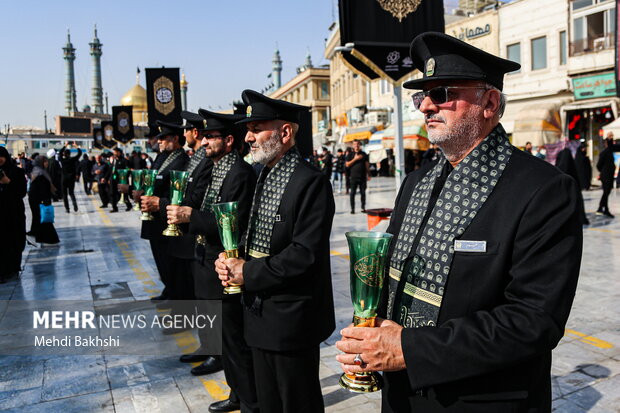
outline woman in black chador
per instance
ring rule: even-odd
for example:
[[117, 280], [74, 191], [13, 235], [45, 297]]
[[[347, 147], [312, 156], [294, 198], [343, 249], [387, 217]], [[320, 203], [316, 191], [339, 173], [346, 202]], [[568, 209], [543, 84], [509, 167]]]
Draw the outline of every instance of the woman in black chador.
[[26, 193], [26, 180], [24, 171], [14, 164], [6, 148], [0, 146], [0, 226], [3, 236], [0, 237], [0, 282], [4, 282], [9, 278], [18, 274], [21, 268], [21, 259], [25, 244], [25, 216], [23, 198]]
[[35, 160], [33, 170], [31, 176], [32, 181], [30, 187], [28, 195], [30, 208], [32, 213], [32, 221], [30, 234], [34, 235], [38, 243], [56, 244], [60, 241], [52, 223], [41, 223], [40, 204], [47, 205], [51, 205], [53, 192], [56, 190], [46, 169], [48, 165], [48, 159], [44, 156], [38, 156]]

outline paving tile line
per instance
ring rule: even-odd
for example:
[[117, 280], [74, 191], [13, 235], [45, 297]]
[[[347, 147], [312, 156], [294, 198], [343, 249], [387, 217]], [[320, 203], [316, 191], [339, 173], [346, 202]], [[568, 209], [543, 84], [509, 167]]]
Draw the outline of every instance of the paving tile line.
[[[138, 280], [142, 281], [144, 291], [148, 294], [157, 294], [161, 291], [155, 288], [157, 284], [152, 277], [143, 267], [127, 243], [115, 238], [115, 243], [120, 250], [123, 258], [129, 265]], [[199, 378], [203, 386], [210, 396], [216, 400], [223, 400], [228, 398], [228, 386], [225, 380], [221, 380], [207, 379], [203, 377]], [[187, 354], [193, 352], [200, 346], [196, 339], [188, 330], [174, 335], [175, 341], [183, 354]], [[112, 230], [112, 236], [116, 238], [119, 234], [118, 229], [112, 222], [106, 211], [97, 207], [94, 196], [91, 201], [99, 215], [104, 225]], [[194, 367], [200, 365], [200, 362], [192, 363]], [[168, 311], [157, 309], [157, 312], [164, 313]]]
[[565, 335], [569, 337], [574, 338], [583, 343], [588, 344], [601, 349], [609, 349], [614, 348], [614, 345], [611, 343], [583, 333], [570, 329], [565, 329]]

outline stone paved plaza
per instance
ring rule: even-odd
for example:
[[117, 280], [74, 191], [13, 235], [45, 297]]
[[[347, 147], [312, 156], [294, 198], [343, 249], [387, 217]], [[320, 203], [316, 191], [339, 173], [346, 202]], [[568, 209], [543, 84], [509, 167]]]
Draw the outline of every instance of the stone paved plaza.
[[[21, 412], [123, 412], [206, 412], [210, 402], [226, 398], [228, 392], [223, 373], [195, 378], [188, 373], [191, 367], [178, 361], [178, 356], [94, 356], [0, 356], [0, 411]], [[127, 300], [144, 300], [158, 293], [161, 288], [148, 243], [140, 238], [138, 212], [121, 212], [113, 214], [99, 208], [99, 198], [79, 192], [79, 213], [66, 214], [61, 203], [56, 203], [56, 225], [61, 241], [61, 247], [27, 248], [24, 255], [24, 271], [19, 279], [0, 285], [0, 300], [88, 300], [98, 304], [117, 298], [116, 290], [128, 291]], [[584, 250], [580, 280], [574, 305], [564, 338], [555, 350], [552, 369], [554, 408], [556, 412], [620, 412], [620, 258], [613, 253], [620, 253], [620, 191], [615, 189], [610, 199], [611, 211], [619, 216], [613, 220], [594, 215], [601, 190], [583, 192], [591, 225], [584, 230]], [[349, 215], [348, 196], [336, 195], [337, 209], [331, 239], [333, 282], [337, 322], [336, 332], [322, 345], [320, 372], [325, 403], [327, 412], [380, 412], [380, 394], [356, 395], [340, 389], [337, 383], [341, 372], [335, 359], [338, 331], [351, 320], [352, 308], [349, 298], [347, 248], [344, 233], [348, 230], [366, 230], [366, 216], [362, 214]], [[367, 208], [392, 207], [395, 192], [392, 178], [379, 178], [371, 180]], [[180, 354], [192, 351], [197, 344], [194, 333], [185, 332], [162, 340], [162, 345], [171, 346]], [[383, 230], [388, 226], [385, 220], [374, 229]], [[30, 314], [24, 314], [24, 323], [31, 323]]]

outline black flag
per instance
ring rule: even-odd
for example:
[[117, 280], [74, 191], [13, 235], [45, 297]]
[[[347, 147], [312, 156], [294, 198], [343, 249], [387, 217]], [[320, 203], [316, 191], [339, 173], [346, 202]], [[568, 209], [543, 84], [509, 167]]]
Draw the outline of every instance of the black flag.
[[149, 126], [154, 127], [156, 120], [181, 124], [182, 120], [180, 114], [181, 110], [180, 83], [179, 68], [146, 68], [148, 119]]
[[101, 125], [99, 126], [94, 126], [93, 129], [93, 138], [94, 142], [93, 143], [93, 147], [97, 149], [102, 149], [103, 147], [102, 141], [103, 139], [103, 134]]
[[108, 148], [113, 148], [116, 144], [114, 140], [114, 127], [112, 121], [101, 121], [102, 139], [102, 143], [103, 147]]
[[132, 116], [132, 106], [113, 106], [112, 109], [113, 115], [114, 135], [114, 139], [124, 144], [129, 143], [134, 137], [134, 130]]
[[379, 0], [339, 0], [341, 46], [346, 46], [348, 42], [355, 44], [350, 54], [343, 54], [344, 59], [351, 66], [366, 77], [372, 79], [368, 70], [361, 67], [365, 66], [380, 77], [388, 79], [395, 83], [399, 83], [415, 69], [409, 54], [409, 47], [413, 38], [422, 32], [431, 31], [444, 32], [444, 14], [443, 0], [403, 0], [399, 1]]

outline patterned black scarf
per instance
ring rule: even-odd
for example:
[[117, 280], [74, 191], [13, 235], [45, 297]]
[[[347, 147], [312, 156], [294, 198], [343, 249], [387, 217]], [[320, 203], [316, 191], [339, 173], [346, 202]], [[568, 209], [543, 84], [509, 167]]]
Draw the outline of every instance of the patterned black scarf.
[[214, 164], [211, 177], [211, 181], [205, 193], [200, 211], [211, 211], [211, 205], [219, 203], [221, 198], [221, 189], [223, 182], [231, 168], [232, 168], [239, 158], [239, 153], [235, 150], [233, 150], [221, 158], [218, 162]]
[[189, 173], [190, 177], [200, 162], [205, 158], [206, 154], [205, 148], [201, 146], [194, 154], [190, 159], [189, 163], [186, 169], [186, 171]]
[[[251, 257], [258, 258], [270, 255], [271, 237], [282, 196], [292, 175], [301, 161], [301, 157], [295, 146], [284, 155], [272, 169], [268, 170], [265, 167], [262, 171], [258, 181], [264, 180], [263, 190], [260, 196], [260, 200], [257, 199], [257, 193], [255, 192], [251, 211], [254, 211], [257, 201], [259, 206], [256, 213], [251, 216], [248, 231], [247, 243], [248, 253]], [[263, 176], [266, 172], [267, 176]]]
[[171, 163], [183, 153], [184, 153], [184, 149], [183, 148], [179, 148], [169, 154], [158, 169], [160, 173], [164, 171]]
[[463, 234], [492, 192], [510, 159], [513, 150], [501, 125], [499, 125], [451, 171], [423, 230], [414, 254], [410, 257], [414, 243], [423, 219], [427, 212], [429, 202], [434, 185], [447, 161], [443, 155], [435, 167], [416, 185], [410, 199], [397, 237], [390, 263], [389, 276], [388, 316], [405, 327], [436, 326], [444, 290], [454, 255], [454, 240]]

